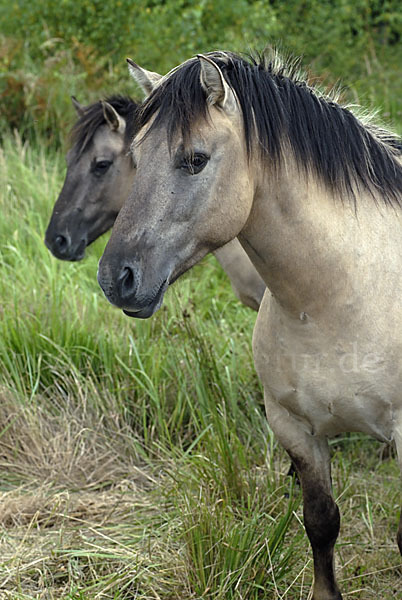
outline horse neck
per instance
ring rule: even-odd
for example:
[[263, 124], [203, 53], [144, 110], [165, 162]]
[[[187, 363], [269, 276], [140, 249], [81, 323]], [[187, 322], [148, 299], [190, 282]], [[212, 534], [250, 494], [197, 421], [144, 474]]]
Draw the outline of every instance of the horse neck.
[[[317, 315], [326, 311], [326, 306], [332, 312], [337, 301], [340, 307], [350, 300], [351, 291], [362, 284], [359, 293], [370, 293], [370, 286], [375, 286], [375, 279], [381, 279], [385, 261], [380, 257], [380, 251], [386, 252], [396, 244], [397, 236], [400, 238], [401, 219], [393, 210], [378, 206], [369, 195], [357, 198], [357, 210], [352, 199], [338, 199], [322, 184], [311, 177], [308, 180], [293, 164], [287, 164], [276, 175], [269, 176], [265, 171], [258, 184], [250, 216], [239, 238], [267, 286], [281, 305], [290, 312], [299, 315], [303, 312]], [[395, 244], [388, 245], [388, 235], [394, 236]], [[401, 252], [399, 251], [399, 258], [390, 256], [390, 260], [401, 260]]]

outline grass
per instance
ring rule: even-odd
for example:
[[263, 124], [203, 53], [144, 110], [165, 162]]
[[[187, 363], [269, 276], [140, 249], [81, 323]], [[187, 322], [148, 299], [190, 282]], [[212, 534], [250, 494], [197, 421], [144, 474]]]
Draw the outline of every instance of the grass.
[[[0, 599], [226, 600], [295, 599], [311, 598], [311, 555], [302, 525], [299, 488], [286, 476], [289, 461], [271, 434], [264, 415], [261, 390], [253, 368], [250, 344], [255, 315], [236, 301], [224, 275], [211, 257], [195, 268], [168, 293], [165, 305], [150, 321], [132, 321], [107, 304], [96, 282], [95, 272], [105, 238], [92, 245], [84, 262], [63, 264], [52, 257], [43, 244], [44, 231], [63, 178], [63, 157], [37, 147], [24, 145], [18, 137], [6, 137], [0, 156], [1, 198], [0, 281]], [[396, 461], [381, 456], [381, 445], [356, 434], [334, 442], [333, 480], [342, 515], [342, 528], [336, 555], [338, 575], [346, 599], [397, 598], [402, 592], [401, 561], [395, 541], [400, 501], [400, 480]]]

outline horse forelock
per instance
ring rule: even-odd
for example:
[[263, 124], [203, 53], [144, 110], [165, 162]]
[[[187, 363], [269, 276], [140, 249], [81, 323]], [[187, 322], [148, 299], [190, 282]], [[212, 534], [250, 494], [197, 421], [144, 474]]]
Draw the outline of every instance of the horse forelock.
[[[70, 141], [71, 145], [74, 149], [76, 160], [89, 148], [95, 134], [99, 127], [107, 122], [106, 121], [103, 112], [102, 103], [100, 100], [85, 107], [83, 114], [78, 119], [73, 126], [70, 132]], [[111, 104], [118, 114], [125, 119], [126, 125], [125, 134], [125, 142], [128, 144], [134, 136], [135, 118], [135, 112], [139, 106], [138, 103], [128, 96], [114, 95], [104, 99]]]
[[[206, 55], [219, 66], [227, 82], [234, 92], [241, 108], [245, 143], [249, 157], [255, 148], [263, 160], [268, 160], [273, 168], [278, 168], [286, 155], [285, 148], [291, 150], [298, 166], [307, 174], [315, 176], [325, 183], [336, 196], [350, 196], [355, 202], [358, 191], [367, 190], [375, 201], [382, 199], [385, 204], [400, 206], [402, 193], [401, 138], [375, 124], [373, 116], [361, 113], [339, 103], [339, 87], [325, 93], [301, 71], [300, 59], [282, 59], [277, 52], [242, 57], [230, 52], [214, 51]], [[208, 120], [209, 113], [206, 95], [200, 83], [200, 59], [192, 58], [173, 69], [165, 76], [137, 112], [136, 125], [137, 130], [150, 123], [146, 135], [163, 125], [166, 129], [170, 147], [176, 135], [180, 135], [185, 146], [190, 144], [192, 132], [201, 120]]]

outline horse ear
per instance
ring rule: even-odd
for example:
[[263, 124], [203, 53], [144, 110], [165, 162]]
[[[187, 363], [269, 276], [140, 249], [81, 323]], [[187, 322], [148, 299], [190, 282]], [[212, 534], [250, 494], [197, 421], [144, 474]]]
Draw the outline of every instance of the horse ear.
[[112, 131], [118, 131], [119, 133], [123, 133], [126, 125], [125, 121], [118, 113], [111, 104], [106, 101], [101, 100], [102, 108], [104, 117], [107, 123]]
[[158, 83], [162, 79], [162, 75], [155, 72], [148, 71], [142, 68], [129, 58], [127, 60], [129, 72], [136, 82], [141, 88], [146, 95], [149, 95], [154, 89]]
[[84, 115], [85, 111], [85, 107], [79, 103], [79, 101], [73, 96], [71, 96], [71, 99], [73, 106], [76, 111], [78, 116], [81, 117]]
[[201, 85], [207, 95], [207, 102], [212, 105], [216, 104], [229, 113], [233, 113], [237, 108], [237, 102], [233, 91], [226, 81], [220, 68], [213, 60], [206, 56], [201, 54], [196, 55], [200, 61], [201, 70], [200, 73], [200, 79]]

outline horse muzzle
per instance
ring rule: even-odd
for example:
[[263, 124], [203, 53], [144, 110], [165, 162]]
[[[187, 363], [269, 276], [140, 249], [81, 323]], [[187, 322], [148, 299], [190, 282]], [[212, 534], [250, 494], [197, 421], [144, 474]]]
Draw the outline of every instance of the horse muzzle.
[[87, 238], [83, 237], [76, 242], [73, 241], [68, 233], [61, 234], [61, 233], [52, 234], [47, 231], [45, 237], [45, 244], [55, 257], [61, 260], [72, 261], [78, 261], [84, 258], [86, 246], [87, 246]]
[[99, 264], [98, 275], [98, 282], [109, 302], [117, 307], [122, 309], [125, 314], [130, 317], [141, 318], [148, 318], [154, 314], [160, 307], [162, 303], [164, 295], [169, 285], [169, 278], [168, 274], [158, 278], [145, 286], [145, 277], [138, 265], [130, 264], [126, 262], [119, 268], [115, 268], [102, 257]]

